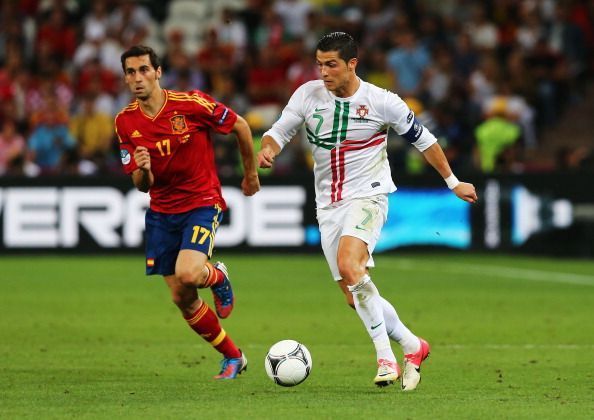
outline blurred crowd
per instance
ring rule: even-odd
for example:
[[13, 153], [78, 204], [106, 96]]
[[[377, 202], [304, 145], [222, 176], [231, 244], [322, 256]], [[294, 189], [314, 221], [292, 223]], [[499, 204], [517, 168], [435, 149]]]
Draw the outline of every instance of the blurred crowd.
[[[123, 82], [120, 54], [132, 44], [151, 45], [163, 59], [162, 87], [180, 90], [202, 89], [246, 117], [257, 139], [275, 121], [291, 93], [303, 82], [319, 78], [313, 50], [319, 37], [330, 31], [348, 31], [360, 44], [358, 73], [363, 79], [399, 94], [438, 138], [456, 171], [507, 172], [594, 167], [592, 146], [559, 151], [556, 165], [539, 165], [528, 159], [541, 145], [542, 133], [559, 123], [574, 103], [584, 100], [585, 89], [592, 83], [594, 66], [594, 0], [503, 0], [493, 1], [445, 0], [150, 0], [2, 0], [0, 16], [0, 175], [71, 175], [122, 174], [113, 127], [114, 115], [132, 99]], [[420, 173], [426, 168], [422, 157], [395, 135], [390, 138], [389, 154], [396, 173]], [[294, 175], [312, 164], [304, 139], [298, 138], [277, 160], [275, 172]], [[233, 139], [216, 138], [216, 154], [222, 176], [237, 175], [240, 166]]]

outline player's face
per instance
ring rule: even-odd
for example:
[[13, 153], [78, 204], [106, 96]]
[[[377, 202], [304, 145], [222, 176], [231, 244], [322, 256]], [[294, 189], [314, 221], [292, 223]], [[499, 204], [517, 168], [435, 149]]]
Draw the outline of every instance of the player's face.
[[316, 60], [320, 73], [321, 77], [324, 82], [326, 88], [332, 92], [337, 96], [341, 96], [341, 93], [348, 91], [348, 87], [354, 78], [357, 59], [353, 58], [347, 62], [340, 58], [338, 51], [329, 51], [325, 52], [318, 50], [316, 53]]
[[154, 69], [150, 63], [150, 59], [148, 55], [145, 55], [137, 57], [128, 57], [125, 62], [125, 81], [132, 93], [140, 100], [145, 100], [152, 96], [153, 92], [160, 89], [159, 83], [158, 81], [161, 76], [161, 67]]

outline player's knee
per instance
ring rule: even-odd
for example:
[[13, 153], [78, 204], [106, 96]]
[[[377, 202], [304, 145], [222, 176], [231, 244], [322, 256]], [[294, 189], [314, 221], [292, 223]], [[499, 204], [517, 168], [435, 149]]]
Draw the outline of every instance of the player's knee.
[[180, 284], [185, 287], [199, 287], [199, 282], [198, 274], [195, 270], [187, 269], [178, 269], [175, 274], [179, 283]]
[[343, 259], [338, 261], [338, 269], [341, 277], [347, 281], [347, 284], [353, 284], [359, 280], [363, 275], [365, 271], [364, 268], [359, 266], [361, 265], [348, 259]]

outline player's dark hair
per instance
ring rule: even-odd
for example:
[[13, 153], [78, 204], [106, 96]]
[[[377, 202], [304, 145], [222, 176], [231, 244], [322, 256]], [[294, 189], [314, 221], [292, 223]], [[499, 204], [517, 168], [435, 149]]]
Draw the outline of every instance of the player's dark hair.
[[358, 50], [357, 45], [351, 35], [344, 32], [332, 32], [322, 37], [317, 43], [316, 50], [323, 51], [321, 52], [337, 51], [340, 58], [346, 62], [354, 58], [357, 58]]
[[161, 65], [160, 59], [153, 49], [150, 47], [142, 45], [134, 45], [124, 52], [121, 56], [121, 62], [124, 72], [126, 71], [125, 64], [126, 59], [130, 57], [138, 57], [146, 55], [149, 55], [150, 63], [156, 71]]

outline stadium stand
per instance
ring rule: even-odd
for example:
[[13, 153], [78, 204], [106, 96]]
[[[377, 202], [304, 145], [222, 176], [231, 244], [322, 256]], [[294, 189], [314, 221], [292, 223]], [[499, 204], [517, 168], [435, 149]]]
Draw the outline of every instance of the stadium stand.
[[[3, 150], [0, 175], [28, 176], [69, 174], [94, 175], [121, 173], [115, 145], [105, 149], [103, 133], [98, 147], [89, 149], [89, 142], [100, 141], [90, 134], [97, 121], [113, 116], [132, 99], [122, 86], [119, 54], [130, 45], [141, 42], [150, 45], [164, 57], [164, 87], [179, 89], [200, 88], [234, 106], [248, 118], [257, 137], [274, 119], [287, 98], [299, 84], [316, 77], [313, 49], [318, 38], [327, 31], [348, 30], [361, 43], [359, 75], [400, 94], [422, 117], [439, 138], [457, 171], [482, 172], [480, 145], [499, 137], [477, 129], [486, 126], [498, 131], [509, 125], [517, 128], [518, 138], [500, 147], [487, 147], [493, 154], [488, 171], [521, 173], [560, 170], [593, 170], [594, 49], [594, 6], [590, 0], [553, 0], [480, 3], [462, 0], [404, 2], [381, 0], [358, 2], [342, 0], [101, 0], [91, 1], [53, 0], [3, 0], [0, 15], [0, 143]], [[394, 137], [390, 150], [397, 171], [423, 172], [424, 165]], [[59, 132], [60, 143], [50, 161], [39, 162], [40, 133]], [[299, 172], [308, 161], [303, 147], [282, 168], [283, 173]], [[227, 175], [232, 174], [236, 159], [224, 144], [217, 155]], [[43, 117], [43, 110], [55, 105], [59, 115]], [[492, 124], [496, 116], [506, 124]]]

